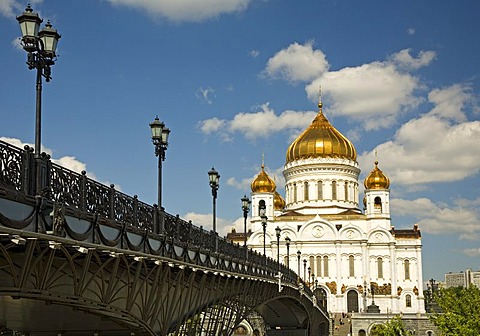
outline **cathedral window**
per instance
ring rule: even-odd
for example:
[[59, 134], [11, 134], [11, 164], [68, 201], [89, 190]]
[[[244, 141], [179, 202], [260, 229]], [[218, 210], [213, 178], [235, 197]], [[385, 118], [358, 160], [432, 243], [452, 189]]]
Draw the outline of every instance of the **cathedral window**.
[[374, 212], [377, 213], [381, 213], [382, 211], [382, 202], [380, 197], [375, 197], [374, 202]]
[[322, 200], [323, 198], [323, 183], [322, 181], [318, 181], [317, 184], [317, 191], [318, 195], [317, 196], [318, 200]]
[[351, 277], [355, 277], [355, 272], [354, 257], [355, 256], [351, 255], [349, 257], [349, 276]]
[[309, 200], [309, 186], [308, 182], [304, 182], [304, 200], [307, 201]]
[[309, 259], [309, 267], [311, 268], [311, 272], [314, 273], [315, 273], [315, 258], [314, 256], [310, 256]]
[[288, 259], [287, 256], [284, 256], [284, 263], [282, 264], [286, 265], [290, 264], [288, 263]]
[[378, 274], [378, 278], [381, 279], [383, 278], [383, 260], [380, 256], [377, 260], [377, 266]]
[[336, 181], [332, 181], [332, 200], [337, 200], [337, 183]]
[[324, 271], [323, 276], [325, 277], [329, 277], [329, 269], [328, 265], [329, 259], [328, 261], [328, 256], [324, 256], [323, 259], [323, 269]]
[[345, 198], [344, 196], [345, 201], [348, 201], [349, 197], [348, 199], [348, 182], [345, 182], [344, 187], [344, 192]]
[[264, 200], [260, 200], [259, 203], [258, 207], [259, 211], [259, 214], [257, 215], [261, 216], [265, 215], [266, 211], [266, 207], [265, 202]]
[[316, 259], [316, 273], [320, 278], [322, 275], [322, 258], [321, 256], [317, 256]]
[[293, 202], [297, 202], [297, 186], [294, 182], [293, 187]]
[[404, 264], [405, 272], [405, 280], [410, 280], [410, 264], [409, 260], [405, 260]]
[[411, 295], [407, 294], [405, 298], [406, 302], [406, 307], [410, 307], [411, 309], [412, 305], [412, 300]]

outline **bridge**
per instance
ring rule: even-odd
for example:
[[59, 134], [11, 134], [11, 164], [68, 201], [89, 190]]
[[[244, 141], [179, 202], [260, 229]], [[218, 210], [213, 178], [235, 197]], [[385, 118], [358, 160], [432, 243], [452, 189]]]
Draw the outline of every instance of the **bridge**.
[[106, 186], [88, 178], [85, 172], [77, 173], [55, 164], [45, 152], [35, 158], [32, 147], [25, 146], [22, 150], [0, 140], [0, 330], [15, 330], [29, 336], [42, 335], [231, 335], [242, 320], [247, 320], [260, 315], [267, 335], [329, 335], [330, 326], [328, 315], [316, 302], [313, 292], [293, 271], [258, 253], [227, 241], [215, 233], [196, 226], [155, 206], [151, 206], [116, 190], [114, 185]]

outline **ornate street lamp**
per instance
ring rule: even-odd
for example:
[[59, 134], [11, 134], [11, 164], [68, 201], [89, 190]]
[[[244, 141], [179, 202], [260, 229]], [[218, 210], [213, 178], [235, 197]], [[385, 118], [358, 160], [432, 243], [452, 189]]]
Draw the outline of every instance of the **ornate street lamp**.
[[299, 249], [297, 252], [297, 263], [298, 269], [297, 273], [299, 278], [300, 278], [300, 264], [301, 256], [301, 252]]
[[304, 272], [304, 276], [303, 278], [305, 282], [306, 280], [306, 268], [307, 260], [305, 259], [303, 259]]
[[208, 172], [209, 178], [209, 184], [211, 188], [212, 192], [213, 202], [213, 230], [215, 237], [215, 252], [219, 251], [218, 250], [218, 242], [216, 228], [216, 206], [217, 192], [219, 188], [219, 183], [220, 175], [212, 166], [212, 169]]
[[56, 58], [56, 49], [58, 41], [62, 36], [53, 28], [49, 20], [44, 28], [39, 32], [40, 25], [43, 21], [32, 9], [29, 4], [23, 13], [16, 18], [20, 25], [22, 36], [21, 41], [23, 48], [27, 53], [27, 65], [30, 70], [37, 69], [36, 82], [36, 110], [35, 133], [35, 143], [34, 154], [36, 167], [35, 168], [35, 175], [36, 179], [35, 186], [35, 195], [40, 195], [43, 188], [42, 181], [47, 180], [41, 177], [41, 160], [41, 107], [42, 85], [42, 76], [48, 83], [51, 79], [51, 66], [55, 64]]
[[311, 268], [309, 265], [308, 270], [308, 285], [310, 288], [311, 282]]
[[263, 232], [263, 254], [265, 258], [266, 256], [266, 235], [267, 217], [263, 212], [261, 216], [261, 220]]
[[279, 245], [280, 239], [281, 229], [278, 225], [275, 229], [277, 241], [277, 257], [278, 269], [280, 272], [280, 250]]
[[158, 115], [153, 122], [149, 124], [151, 129], [152, 141], [155, 147], [155, 154], [158, 158], [158, 206], [161, 211], [162, 209], [162, 163], [165, 159], [165, 153], [167, 149], [168, 145], [168, 138], [171, 130], [167, 128], [163, 122], [159, 120]]
[[245, 194], [243, 198], [241, 198], [242, 206], [244, 221], [244, 239], [245, 255], [246, 259], [248, 258], [247, 239], [247, 218], [251, 202], [247, 196]]
[[287, 261], [286, 265], [288, 269], [289, 267], [289, 249], [291, 240], [288, 236], [285, 238], [287, 253]]

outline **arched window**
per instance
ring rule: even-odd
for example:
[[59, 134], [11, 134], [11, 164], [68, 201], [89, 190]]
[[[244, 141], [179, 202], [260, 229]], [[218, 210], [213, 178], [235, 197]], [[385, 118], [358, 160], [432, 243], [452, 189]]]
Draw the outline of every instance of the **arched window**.
[[317, 196], [318, 200], [322, 200], [323, 198], [323, 183], [321, 180], [317, 182], [317, 191], [318, 195]]
[[308, 182], [304, 182], [304, 200], [307, 201], [309, 200], [309, 184]]
[[411, 308], [412, 306], [412, 299], [410, 294], [407, 294], [405, 298], [406, 302], [406, 307], [407, 307]]
[[316, 259], [316, 273], [320, 278], [322, 275], [322, 258], [321, 256], [317, 256]]
[[297, 186], [294, 182], [293, 187], [293, 202], [297, 202]]
[[355, 276], [355, 272], [354, 257], [355, 256], [351, 255], [349, 257], [349, 275], [350, 277], [354, 277]]
[[405, 260], [404, 262], [405, 274], [405, 280], [410, 280], [410, 264], [409, 260]]
[[382, 211], [382, 203], [381, 198], [377, 196], [376, 198], [375, 196], [374, 203], [374, 212], [377, 213], [381, 213]]
[[377, 265], [378, 277], [379, 279], [383, 278], [383, 260], [380, 256], [377, 260]]
[[315, 273], [315, 258], [314, 256], [310, 256], [309, 259], [309, 267], [311, 268], [311, 272], [314, 273]]
[[265, 201], [264, 200], [260, 200], [258, 205], [259, 213], [258, 215], [260, 216], [265, 215], [266, 209]]
[[348, 201], [349, 200], [348, 193], [348, 182], [345, 182], [344, 187], [344, 192], [345, 198], [344, 196], [345, 201]]
[[323, 276], [325, 277], [329, 277], [329, 271], [328, 262], [329, 264], [328, 256], [324, 256], [323, 259], [323, 268], [324, 272]]
[[337, 183], [336, 181], [332, 181], [332, 200], [337, 200]]
[[286, 265], [290, 264], [288, 263], [288, 259], [287, 256], [284, 256], [284, 260], [283, 264]]

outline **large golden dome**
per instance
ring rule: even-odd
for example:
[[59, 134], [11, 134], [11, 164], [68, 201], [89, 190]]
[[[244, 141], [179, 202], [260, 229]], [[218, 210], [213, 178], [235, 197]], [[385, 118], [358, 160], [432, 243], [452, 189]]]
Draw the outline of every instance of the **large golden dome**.
[[390, 185], [390, 181], [388, 177], [378, 168], [378, 161], [374, 161], [375, 167], [365, 179], [364, 181], [364, 185], [366, 189], [388, 189]]
[[286, 154], [286, 163], [301, 159], [321, 157], [327, 157], [344, 158], [356, 161], [357, 154], [354, 145], [334, 127], [330, 123], [324, 115], [322, 111], [322, 102], [318, 103], [319, 111], [316, 117], [311, 124], [289, 147]]
[[275, 189], [274, 196], [274, 209], [277, 210], [282, 210], [285, 208], [286, 204], [285, 200], [282, 197]]
[[252, 192], [268, 192], [270, 193], [275, 191], [276, 187], [275, 183], [268, 175], [264, 170], [264, 166], [262, 163], [262, 170], [252, 182], [251, 184], [251, 188]]

